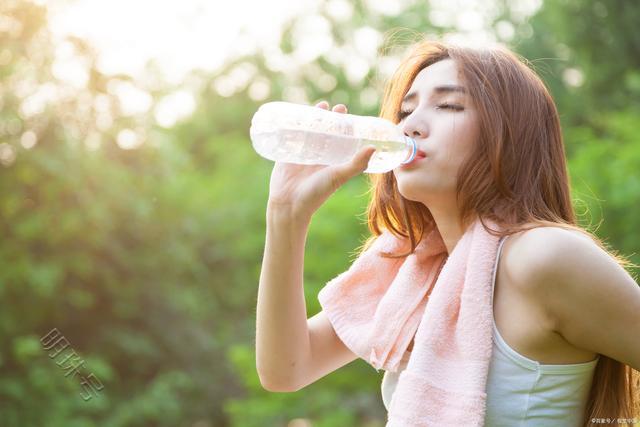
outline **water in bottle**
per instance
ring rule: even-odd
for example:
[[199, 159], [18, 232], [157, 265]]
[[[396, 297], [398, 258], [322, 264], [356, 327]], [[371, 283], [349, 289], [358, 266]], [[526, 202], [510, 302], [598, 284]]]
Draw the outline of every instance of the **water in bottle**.
[[417, 148], [414, 140], [405, 136], [399, 127], [386, 119], [338, 113], [311, 106], [282, 102], [269, 102], [261, 106], [253, 117], [250, 132], [253, 147], [260, 155], [270, 160], [291, 163], [332, 165], [350, 161], [360, 148], [367, 145], [374, 145], [376, 149], [369, 162], [366, 173], [380, 173], [389, 171], [402, 164], [410, 162], [415, 156]]

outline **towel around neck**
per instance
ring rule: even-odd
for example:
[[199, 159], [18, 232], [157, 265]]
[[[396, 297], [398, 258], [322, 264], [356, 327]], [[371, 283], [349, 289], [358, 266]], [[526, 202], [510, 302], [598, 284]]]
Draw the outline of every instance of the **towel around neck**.
[[[398, 259], [381, 257], [381, 252], [407, 251], [410, 247], [408, 240], [399, 238], [386, 230], [353, 263], [349, 269], [328, 282], [318, 295], [319, 302], [339, 337], [348, 348], [375, 368], [396, 372], [411, 341], [415, 337], [413, 350], [406, 369], [400, 374], [397, 387], [391, 402], [387, 427], [405, 426], [483, 426], [486, 402], [486, 383], [491, 355], [492, 324], [491, 287], [492, 272], [500, 237], [489, 233], [479, 219], [469, 226], [449, 256], [441, 236], [436, 227], [422, 238], [413, 254]], [[494, 230], [500, 230], [495, 223], [485, 219], [484, 223]]]

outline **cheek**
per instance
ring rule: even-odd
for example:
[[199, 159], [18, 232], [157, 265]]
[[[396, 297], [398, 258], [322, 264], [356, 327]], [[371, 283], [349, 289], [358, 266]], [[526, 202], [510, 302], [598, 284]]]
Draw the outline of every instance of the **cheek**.
[[459, 169], [473, 150], [477, 142], [477, 130], [473, 123], [464, 122], [458, 124], [451, 134], [451, 138], [445, 148], [441, 153], [441, 164], [451, 173], [456, 174]]

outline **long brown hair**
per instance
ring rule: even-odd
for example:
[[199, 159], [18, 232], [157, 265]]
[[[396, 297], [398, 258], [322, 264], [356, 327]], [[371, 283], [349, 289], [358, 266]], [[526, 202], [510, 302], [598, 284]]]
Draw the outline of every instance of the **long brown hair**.
[[[541, 226], [554, 226], [577, 231], [589, 237], [624, 268], [632, 264], [607, 246], [596, 236], [578, 225], [571, 200], [569, 178], [559, 117], [555, 104], [545, 85], [525, 60], [504, 47], [477, 49], [430, 41], [422, 41], [414, 44], [386, 86], [379, 116], [398, 123], [401, 102], [417, 74], [424, 68], [438, 61], [449, 58], [455, 61], [478, 115], [480, 130], [478, 143], [458, 172], [456, 193], [463, 229], [477, 216], [489, 232], [500, 237]], [[393, 171], [382, 174], [370, 174], [372, 193], [368, 209], [368, 226], [372, 236], [360, 247], [362, 252], [386, 229], [398, 237], [409, 239], [411, 246], [409, 252], [397, 254], [388, 253], [383, 256], [398, 258], [413, 253], [421, 238], [436, 226], [430, 211], [424, 204], [404, 198], [399, 192]], [[585, 425], [591, 424], [592, 418], [634, 418], [640, 414], [640, 373], [620, 362], [602, 355], [596, 368], [585, 412]], [[501, 226], [500, 230], [491, 230], [483, 219], [491, 219]]]

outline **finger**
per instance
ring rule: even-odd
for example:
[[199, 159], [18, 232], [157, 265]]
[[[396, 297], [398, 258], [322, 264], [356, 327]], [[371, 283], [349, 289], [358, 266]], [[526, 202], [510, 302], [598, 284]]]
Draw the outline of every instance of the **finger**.
[[329, 109], [329, 105], [328, 102], [323, 100], [323, 101], [318, 102], [315, 106], [321, 108], [325, 109]]
[[347, 111], [347, 107], [343, 104], [337, 104], [333, 107], [332, 111], [342, 113], [346, 113]]
[[375, 146], [369, 145], [360, 149], [350, 161], [337, 166], [338, 172], [343, 181], [345, 181], [367, 169], [370, 160], [376, 150]]

